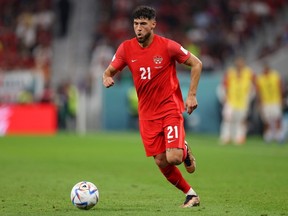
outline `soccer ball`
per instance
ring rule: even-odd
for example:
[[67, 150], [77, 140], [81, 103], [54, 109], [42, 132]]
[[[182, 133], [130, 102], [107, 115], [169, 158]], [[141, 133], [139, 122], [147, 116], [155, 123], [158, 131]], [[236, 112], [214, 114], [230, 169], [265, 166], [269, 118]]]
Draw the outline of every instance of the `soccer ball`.
[[74, 186], [71, 191], [71, 200], [73, 205], [80, 209], [88, 210], [95, 206], [98, 203], [99, 199], [99, 193], [98, 189], [93, 183], [86, 181], [81, 181]]

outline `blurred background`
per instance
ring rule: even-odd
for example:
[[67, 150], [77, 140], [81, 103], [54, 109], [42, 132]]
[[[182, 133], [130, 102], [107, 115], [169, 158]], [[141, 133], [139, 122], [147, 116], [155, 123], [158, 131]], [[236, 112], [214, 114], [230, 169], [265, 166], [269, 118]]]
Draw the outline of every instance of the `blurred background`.
[[[271, 67], [279, 72], [283, 85], [283, 123], [287, 131], [288, 83], [288, 0], [196, 0], [192, 1], [182, 0], [62, 0], [0, 0], [0, 134], [53, 134], [63, 131], [70, 131], [82, 134], [94, 131], [137, 130], [137, 104], [130, 74], [127, 69], [117, 76], [115, 86], [106, 90], [102, 85], [102, 74], [110, 62], [117, 47], [122, 41], [133, 37], [131, 13], [136, 6], [143, 4], [153, 6], [157, 12], [157, 24], [156, 33], [177, 41], [203, 61], [203, 70], [198, 92], [199, 107], [188, 119], [185, 115], [187, 131], [218, 134], [220, 129], [222, 104], [219, 88], [226, 70], [237, 56], [242, 56], [256, 74], [261, 73], [263, 62], [268, 62]], [[248, 134], [261, 134], [263, 126], [259, 116], [257, 104], [252, 99], [248, 116]], [[190, 69], [178, 64], [178, 74], [185, 99], [189, 85]]]

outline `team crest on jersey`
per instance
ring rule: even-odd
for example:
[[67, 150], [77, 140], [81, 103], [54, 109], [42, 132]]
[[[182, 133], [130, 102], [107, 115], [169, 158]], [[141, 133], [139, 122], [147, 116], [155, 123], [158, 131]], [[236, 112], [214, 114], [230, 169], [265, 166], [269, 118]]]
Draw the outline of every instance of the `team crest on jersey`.
[[157, 64], [161, 64], [163, 60], [163, 58], [162, 57], [157, 55], [158, 56], [154, 56], [153, 59], [156, 65]]

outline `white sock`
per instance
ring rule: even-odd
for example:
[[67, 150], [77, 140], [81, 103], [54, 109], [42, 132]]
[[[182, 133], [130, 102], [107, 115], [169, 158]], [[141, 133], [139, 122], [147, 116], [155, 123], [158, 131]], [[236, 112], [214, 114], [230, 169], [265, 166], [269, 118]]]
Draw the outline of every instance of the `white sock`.
[[187, 191], [186, 196], [189, 195], [193, 195], [197, 196], [196, 192], [191, 188], [190, 188], [188, 192]]

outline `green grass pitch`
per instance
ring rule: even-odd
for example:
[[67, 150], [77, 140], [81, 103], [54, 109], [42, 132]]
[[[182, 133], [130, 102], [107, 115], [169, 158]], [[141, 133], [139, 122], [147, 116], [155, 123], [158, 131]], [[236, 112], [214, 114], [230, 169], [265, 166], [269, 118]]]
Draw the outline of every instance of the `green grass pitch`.
[[[154, 164], [152, 158], [146, 158], [139, 134], [135, 132], [117, 133], [99, 133], [80, 136], [69, 134], [59, 134], [53, 137], [29, 136], [17, 136], [0, 137], [0, 216], [7, 216], [37, 216], [56, 215], [71, 216], [94, 215], [109, 216], [134, 215], [146, 216], [154, 215], [173, 216], [177, 215], [218, 216], [281, 216], [288, 215], [288, 143], [280, 145], [276, 143], [265, 144], [260, 137], [250, 137], [245, 146], [219, 146], [216, 135], [187, 134], [187, 138], [197, 159], [197, 171], [192, 175], [185, 172], [183, 165], [179, 166], [184, 176], [198, 193], [201, 199], [201, 205], [195, 208], [183, 209], [178, 207], [184, 200], [184, 195], [167, 182]], [[82, 180], [90, 181], [97, 185], [100, 192], [100, 201], [95, 207], [87, 211], [78, 209], [70, 203], [70, 192], [74, 184]]]

